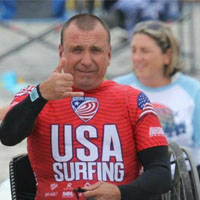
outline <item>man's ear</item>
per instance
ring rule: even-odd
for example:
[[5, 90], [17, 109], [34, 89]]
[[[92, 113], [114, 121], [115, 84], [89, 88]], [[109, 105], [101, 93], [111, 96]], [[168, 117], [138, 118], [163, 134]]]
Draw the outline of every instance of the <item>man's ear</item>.
[[58, 49], [59, 47], [59, 57], [61, 58], [63, 55], [63, 48], [61, 44], [60, 43]]
[[108, 62], [108, 66], [110, 66], [110, 62], [112, 55], [112, 46], [110, 46], [109, 49], [108, 55], [109, 61]]

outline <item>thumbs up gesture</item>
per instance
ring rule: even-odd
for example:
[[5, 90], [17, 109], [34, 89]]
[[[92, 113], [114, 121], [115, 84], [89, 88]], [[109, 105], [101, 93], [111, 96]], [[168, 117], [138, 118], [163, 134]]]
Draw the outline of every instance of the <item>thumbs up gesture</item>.
[[59, 64], [55, 70], [52, 74], [47, 80], [40, 84], [40, 92], [43, 98], [44, 98], [47, 100], [56, 100], [61, 99], [67, 97], [79, 96], [83, 96], [85, 94], [82, 92], [72, 92], [73, 80], [73, 76], [69, 73], [62, 73], [64, 66], [66, 66], [66, 60], [65, 58], [61, 58]]

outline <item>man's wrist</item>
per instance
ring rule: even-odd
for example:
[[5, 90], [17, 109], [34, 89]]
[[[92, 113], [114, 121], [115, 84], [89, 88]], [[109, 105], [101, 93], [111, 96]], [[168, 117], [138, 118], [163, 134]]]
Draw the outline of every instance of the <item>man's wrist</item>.
[[37, 85], [30, 94], [30, 98], [31, 102], [33, 102], [37, 100], [47, 101], [47, 100], [43, 98], [40, 92], [39, 85]]

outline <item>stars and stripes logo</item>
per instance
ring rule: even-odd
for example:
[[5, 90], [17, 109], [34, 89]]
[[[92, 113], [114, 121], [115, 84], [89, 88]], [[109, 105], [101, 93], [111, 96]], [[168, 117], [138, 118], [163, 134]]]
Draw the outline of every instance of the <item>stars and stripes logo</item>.
[[28, 86], [24, 88], [19, 91], [14, 97], [10, 105], [12, 107], [16, 105], [21, 101], [17, 100], [19, 96], [20, 98], [21, 96], [30, 94], [32, 91], [36, 86]]
[[96, 98], [90, 97], [73, 97], [71, 103], [73, 109], [76, 114], [82, 121], [87, 122], [92, 119], [95, 115], [98, 109], [99, 105], [99, 103]]
[[26, 94], [30, 94], [32, 91], [36, 86], [28, 86], [24, 88], [18, 92], [15, 96], [16, 97], [22, 96], [22, 95]]
[[139, 118], [140, 118], [146, 114], [148, 113], [152, 113], [156, 115], [157, 115], [157, 114], [154, 108], [150, 102], [147, 96], [142, 92], [138, 95], [137, 101], [138, 105], [138, 107], [142, 110], [144, 111], [141, 113]]
[[14, 96], [13, 101], [18, 97], [29, 94], [33, 91], [32, 90], [37, 86], [28, 86], [22, 89]]

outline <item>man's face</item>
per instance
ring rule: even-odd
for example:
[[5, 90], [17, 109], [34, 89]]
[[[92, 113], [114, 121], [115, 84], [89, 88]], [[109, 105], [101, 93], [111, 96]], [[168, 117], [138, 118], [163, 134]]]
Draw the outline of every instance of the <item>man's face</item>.
[[104, 28], [98, 23], [93, 30], [85, 31], [78, 29], [77, 26], [72, 23], [64, 32], [63, 37], [63, 46], [60, 46], [59, 50], [60, 52], [60, 57], [65, 57], [67, 61], [64, 71], [65, 73], [69, 73], [73, 75], [74, 81], [74, 87], [84, 91], [91, 90], [97, 88], [101, 83], [104, 78], [107, 68], [110, 64], [111, 52], [111, 47], [108, 42], [108, 37], [106, 32]]

